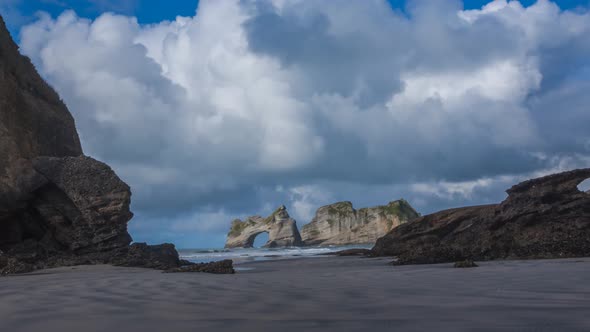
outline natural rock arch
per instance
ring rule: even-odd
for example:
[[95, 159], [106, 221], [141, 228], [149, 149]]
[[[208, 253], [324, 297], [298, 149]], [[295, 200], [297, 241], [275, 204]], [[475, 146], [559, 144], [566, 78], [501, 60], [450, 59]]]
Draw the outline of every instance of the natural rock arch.
[[228, 234], [225, 246], [227, 248], [249, 248], [253, 247], [256, 237], [262, 233], [269, 233], [269, 238], [264, 247], [277, 247], [300, 246], [303, 244], [295, 220], [290, 217], [285, 206], [281, 206], [267, 218], [263, 218], [259, 216], [255, 216], [249, 217], [244, 221], [237, 219], [232, 222], [231, 228]]

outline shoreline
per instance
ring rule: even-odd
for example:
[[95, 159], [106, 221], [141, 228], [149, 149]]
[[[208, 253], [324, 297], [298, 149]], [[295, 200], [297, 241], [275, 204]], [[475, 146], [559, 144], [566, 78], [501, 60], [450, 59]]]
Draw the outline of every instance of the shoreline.
[[484, 330], [558, 330], [581, 331], [590, 329], [590, 283], [590, 257], [568, 259], [482, 262], [477, 269], [456, 269], [450, 264], [390, 266], [388, 257], [368, 258], [320, 256], [244, 263], [239, 265], [251, 269], [228, 275], [193, 273], [168, 274], [144, 268], [113, 267], [106, 265], [65, 267], [0, 278], [0, 320], [4, 329], [12, 331], [62, 331], [73, 330], [96, 331], [114, 330], [137, 331], [193, 331], [197, 329], [224, 331], [282, 330], [287, 331], [362, 331], [372, 329], [426, 330], [453, 331], [480, 328]]
[[356, 244], [352, 245], [324, 246], [291, 247], [277, 248], [226, 248], [180, 249], [178, 250], [180, 258], [186, 260], [196, 263], [215, 261], [230, 259], [234, 261], [234, 265], [239, 265], [245, 262], [258, 261], [264, 261], [282, 259], [290, 259], [300, 257], [314, 257], [318, 254], [328, 254], [350, 249], [366, 249], [371, 247], [371, 244]]

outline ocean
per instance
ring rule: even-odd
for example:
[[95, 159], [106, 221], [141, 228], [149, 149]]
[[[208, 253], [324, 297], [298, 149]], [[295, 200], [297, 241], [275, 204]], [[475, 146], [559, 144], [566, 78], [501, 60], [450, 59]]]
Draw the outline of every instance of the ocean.
[[369, 249], [373, 246], [368, 244], [366, 245], [332, 246], [320, 247], [299, 247], [277, 248], [240, 248], [228, 249], [224, 248], [186, 249], [179, 249], [179, 253], [181, 258], [195, 263], [199, 263], [224, 260], [225, 259], [232, 259], [235, 265], [246, 262], [296, 258], [301, 257], [322, 257], [318, 255], [354, 248], [364, 248]]

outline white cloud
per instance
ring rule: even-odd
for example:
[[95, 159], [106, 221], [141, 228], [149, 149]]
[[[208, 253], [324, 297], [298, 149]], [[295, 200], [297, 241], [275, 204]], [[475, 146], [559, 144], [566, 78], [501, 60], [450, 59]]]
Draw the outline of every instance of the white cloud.
[[475, 180], [467, 181], [441, 181], [414, 183], [409, 186], [409, 190], [414, 193], [424, 196], [434, 196], [438, 198], [450, 201], [457, 200], [466, 200], [470, 201], [477, 200], [479, 193], [491, 190], [505, 190], [509, 188], [513, 185], [528, 179], [536, 178], [577, 168], [584, 168], [590, 166], [590, 157], [582, 155], [566, 156], [554, 156], [550, 157], [542, 153], [535, 153], [535, 157], [546, 162], [547, 168], [536, 170], [532, 172], [522, 174], [502, 175], [491, 177], [483, 177]]
[[[590, 72], [590, 13], [561, 11], [555, 3], [544, 0], [526, 8], [515, 1], [496, 0], [480, 10], [461, 11], [457, 4], [438, 1], [411, 1], [409, 16], [391, 11], [386, 1], [275, 1], [201, 0], [195, 17], [183, 17], [151, 25], [140, 25], [135, 18], [105, 13], [92, 22], [69, 11], [54, 19], [46, 15], [21, 30], [21, 47], [65, 100], [76, 119], [86, 153], [110, 163], [134, 189], [134, 206], [142, 212], [166, 210], [162, 214], [194, 215], [194, 224], [221, 219], [237, 210], [278, 205], [289, 199], [298, 218], [308, 220], [317, 206], [336, 196], [333, 189], [316, 186], [317, 179], [370, 187], [376, 184], [406, 186], [415, 182], [412, 193], [477, 200], [479, 189], [504, 176], [528, 174], [555, 164], [552, 160], [587, 154], [590, 134], [580, 123], [584, 122], [589, 78], [580, 73]], [[262, 202], [256, 194], [259, 187], [274, 188], [287, 188], [273, 199]], [[533, 156], [533, 152], [546, 154], [544, 161]], [[568, 119], [563, 131], [554, 125]], [[374, 204], [382, 203], [384, 198], [374, 197]]]
[[513, 183], [516, 177], [510, 176], [503, 176], [496, 178], [483, 178], [471, 181], [456, 182], [442, 181], [434, 183], [421, 183], [411, 184], [410, 189], [415, 193], [426, 195], [433, 195], [437, 197], [452, 200], [458, 197], [464, 199], [472, 199], [475, 190], [490, 187], [491, 185], [495, 185], [499, 182], [507, 184]]
[[188, 154], [211, 153], [216, 154], [209, 160], [214, 163], [234, 162], [259, 169], [289, 169], [305, 165], [321, 150], [321, 139], [313, 135], [304, 124], [306, 110], [301, 103], [290, 96], [287, 80], [281, 77], [281, 68], [271, 60], [259, 58], [249, 54], [245, 37], [239, 32], [241, 19], [237, 3], [225, 2], [204, 2], [200, 8], [200, 19], [180, 19], [176, 22], [143, 28], [133, 19], [106, 13], [93, 22], [78, 18], [73, 12], [67, 12], [54, 21], [46, 16], [34, 25], [24, 28], [22, 48], [40, 64], [44, 73], [52, 80], [69, 104], [80, 124], [83, 140], [88, 151], [106, 159], [111, 159], [109, 148], [103, 141], [92, 142], [94, 134], [114, 133], [120, 142], [133, 142], [135, 147], [152, 141], [160, 154], [175, 153], [177, 147]]
[[319, 206], [325, 205], [333, 203], [333, 196], [327, 188], [316, 185], [300, 185], [302, 186], [291, 187], [288, 191], [292, 217], [294, 217], [298, 221], [300, 225], [310, 222], [314, 216], [316, 211]]

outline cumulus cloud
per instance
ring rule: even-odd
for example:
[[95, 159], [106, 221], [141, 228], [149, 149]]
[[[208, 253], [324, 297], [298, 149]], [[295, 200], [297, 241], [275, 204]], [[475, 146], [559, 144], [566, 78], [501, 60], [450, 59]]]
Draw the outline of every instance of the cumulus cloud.
[[[194, 17], [183, 17], [150, 25], [139, 25], [136, 18], [106, 13], [94, 20], [83, 19], [70, 10], [55, 18], [45, 15], [21, 30], [21, 48], [59, 92], [75, 116], [86, 153], [110, 163], [134, 189], [134, 209], [146, 220], [153, 220], [163, 232], [199, 231], [221, 232], [209, 221], [260, 213], [288, 201], [302, 224], [308, 221], [316, 208], [334, 198], [377, 205], [402, 196], [413, 198], [426, 212], [445, 204], [486, 201], [501, 195], [507, 181], [554, 167], [555, 159], [583, 161], [590, 153], [589, 111], [590, 69], [590, 15], [587, 9], [566, 12], [547, 0], [524, 7], [517, 1], [496, 0], [477, 10], [463, 10], [460, 1], [414, 0], [402, 12], [392, 10], [386, 1], [274, 1], [202, 0]], [[494, 188], [494, 193], [477, 190], [482, 187]], [[177, 218], [189, 220], [185, 225]]]
[[316, 209], [321, 206], [333, 203], [334, 199], [332, 194], [329, 189], [318, 185], [303, 185], [297, 186], [288, 189], [288, 197], [292, 211], [292, 217], [305, 222], [311, 221], [315, 214]]
[[[484, 177], [469, 181], [449, 182], [451, 181], [435, 181], [409, 184], [408, 192], [418, 195], [417, 199], [424, 202], [428, 202], [428, 198], [434, 199], [442, 203], [454, 205], [460, 202], [460, 205], [471, 205], [485, 203], [496, 203], [502, 200], [506, 197], [504, 191], [519, 182], [573, 169], [588, 167], [590, 164], [590, 156], [577, 154], [573, 155], [563, 155], [549, 156], [542, 153], [538, 153], [534, 155], [545, 162], [546, 168], [520, 174], [503, 175], [499, 175], [491, 177]], [[580, 187], [580, 191], [585, 189], [589, 182], [584, 182]]]

